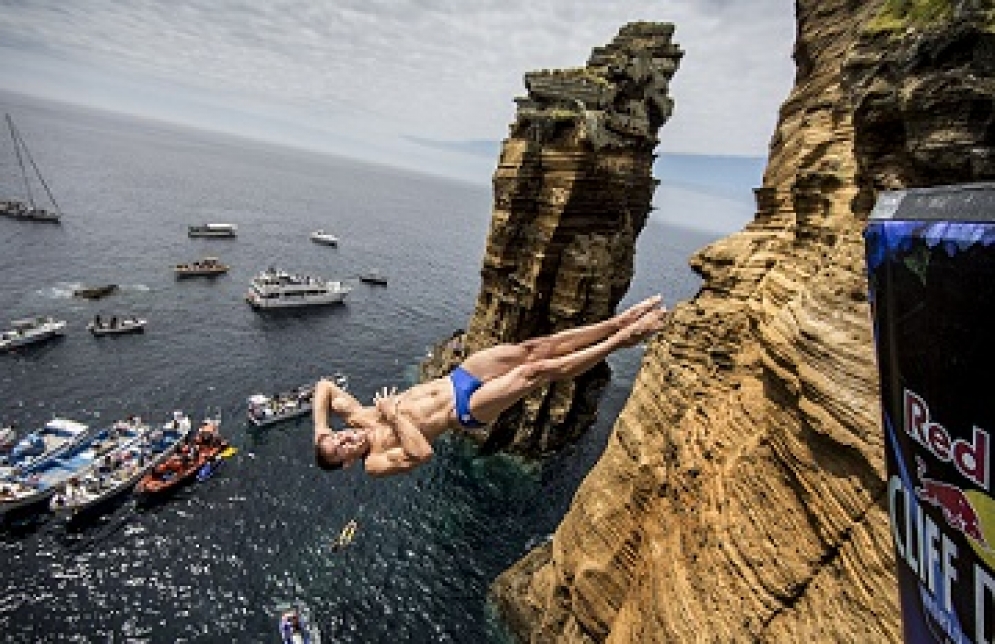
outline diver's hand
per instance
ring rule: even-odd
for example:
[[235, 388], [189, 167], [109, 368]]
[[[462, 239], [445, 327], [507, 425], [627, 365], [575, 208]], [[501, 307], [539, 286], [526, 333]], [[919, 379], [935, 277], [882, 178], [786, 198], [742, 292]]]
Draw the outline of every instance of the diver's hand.
[[397, 386], [388, 388], [383, 386], [374, 396], [373, 402], [378, 411], [386, 418], [390, 418], [389, 414], [393, 412], [392, 406], [389, 404], [391, 399], [395, 397], [397, 393]]

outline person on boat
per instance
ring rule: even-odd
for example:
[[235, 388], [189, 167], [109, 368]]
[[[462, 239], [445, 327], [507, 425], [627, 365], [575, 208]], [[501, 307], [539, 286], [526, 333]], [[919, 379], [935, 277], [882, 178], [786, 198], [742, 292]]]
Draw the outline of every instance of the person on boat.
[[[376, 395], [372, 406], [364, 406], [355, 398], [332, 382], [322, 379], [316, 386], [313, 410], [315, 459], [318, 468], [335, 471], [362, 458], [368, 475], [383, 476], [406, 472], [430, 459], [433, 454], [431, 442], [447, 431], [460, 428], [471, 430], [495, 421], [502, 413], [534, 390], [555, 381], [572, 379], [594, 367], [614, 351], [636, 344], [663, 329], [666, 312], [661, 296], [653, 296], [608, 320], [515, 344], [502, 344], [471, 354], [449, 376], [416, 385], [400, 394], [384, 389]], [[333, 431], [329, 423], [331, 414], [343, 421], [348, 429]]]
[[281, 635], [285, 644], [291, 644], [295, 633], [300, 633], [302, 637], [302, 641], [306, 644], [310, 643], [310, 636], [298, 611], [295, 610], [284, 613], [281, 617], [280, 626]]
[[94, 319], [93, 323], [95, 328], [102, 328], [103, 325], [101, 315], [97, 314]]

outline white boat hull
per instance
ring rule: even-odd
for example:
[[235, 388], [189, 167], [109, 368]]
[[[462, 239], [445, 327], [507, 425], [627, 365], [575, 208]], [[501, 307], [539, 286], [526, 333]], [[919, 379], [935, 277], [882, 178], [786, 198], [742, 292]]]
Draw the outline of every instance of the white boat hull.
[[317, 295], [304, 295], [284, 296], [276, 298], [265, 298], [250, 292], [247, 296], [247, 300], [252, 307], [260, 310], [329, 305], [343, 302], [349, 291], [342, 291]]
[[0, 351], [10, 350], [40, 342], [47, 340], [51, 338], [64, 335], [66, 324], [64, 321], [52, 321], [41, 325], [18, 333], [6, 332], [0, 335]]
[[271, 268], [256, 276], [251, 282], [246, 298], [247, 302], [257, 310], [307, 307], [341, 303], [352, 289], [342, 281], [327, 280], [323, 278], [289, 273], [285, 271]]

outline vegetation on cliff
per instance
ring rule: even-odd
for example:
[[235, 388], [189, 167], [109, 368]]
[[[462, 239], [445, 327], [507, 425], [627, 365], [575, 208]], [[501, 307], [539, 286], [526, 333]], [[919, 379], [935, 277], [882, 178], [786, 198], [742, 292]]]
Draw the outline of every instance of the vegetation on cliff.
[[879, 14], [869, 23], [867, 28], [872, 31], [888, 31], [899, 32], [911, 28], [937, 27], [970, 12], [986, 12], [988, 28], [995, 28], [995, 12], [991, 5], [991, 0], [886, 0]]

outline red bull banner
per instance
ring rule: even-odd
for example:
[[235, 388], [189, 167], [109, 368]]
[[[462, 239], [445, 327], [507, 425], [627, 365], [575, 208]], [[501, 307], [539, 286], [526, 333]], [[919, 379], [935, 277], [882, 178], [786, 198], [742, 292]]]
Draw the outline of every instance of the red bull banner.
[[883, 193], [871, 215], [865, 234], [870, 297], [879, 370], [888, 477], [887, 502], [896, 557], [905, 643], [979, 644], [995, 642], [995, 501], [992, 497], [992, 453], [995, 428], [995, 184], [970, 184]]

